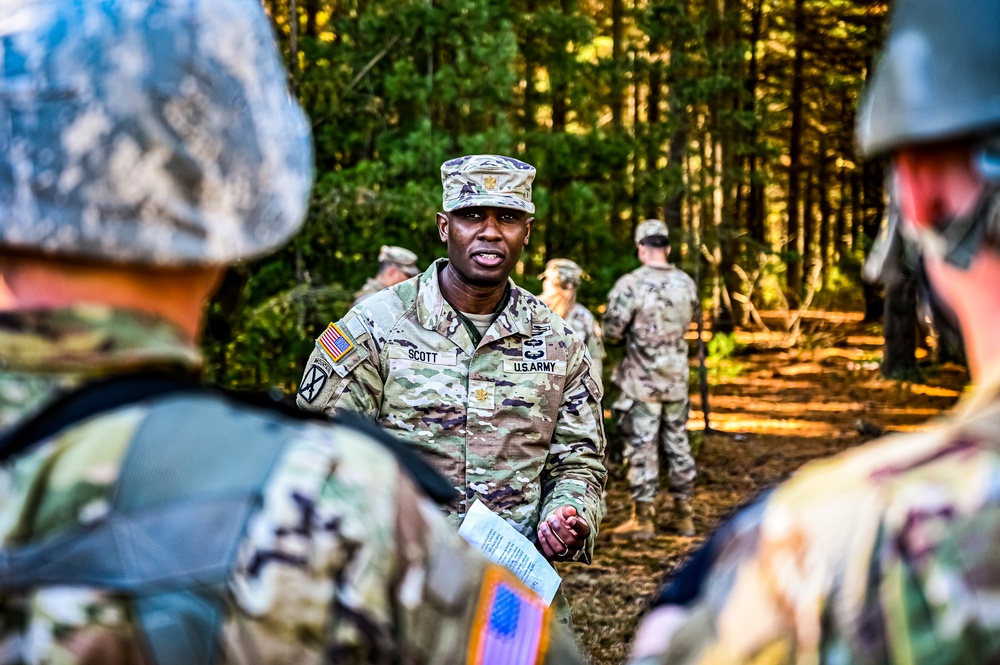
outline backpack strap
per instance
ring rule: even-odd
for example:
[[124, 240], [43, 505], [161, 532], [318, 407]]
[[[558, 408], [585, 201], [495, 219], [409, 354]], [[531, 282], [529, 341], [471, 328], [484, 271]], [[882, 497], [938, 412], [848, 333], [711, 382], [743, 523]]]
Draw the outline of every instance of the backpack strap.
[[0, 586], [24, 588], [52, 585], [73, 585], [110, 589], [130, 595], [152, 658], [160, 665], [215, 662], [217, 641], [226, 605], [226, 583], [233, 570], [247, 523], [262, 499], [262, 489], [293, 431], [260, 413], [240, 408], [217, 395], [174, 395], [158, 400], [140, 425], [127, 453], [111, 498], [110, 516], [97, 524], [74, 529], [58, 537], [27, 546], [0, 551]]
[[[325, 415], [300, 410], [264, 395], [224, 391], [201, 384], [177, 374], [142, 372], [124, 375], [89, 383], [78, 389], [68, 392], [0, 438], [0, 463], [27, 450], [36, 443], [54, 435], [63, 429], [97, 414], [163, 396], [181, 394], [223, 396], [227, 399], [253, 408], [280, 413], [287, 419], [331, 423]], [[423, 458], [371, 420], [354, 413], [341, 411], [335, 414], [331, 421], [364, 433], [380, 443], [391, 452], [398, 463], [428, 496], [440, 504], [449, 504], [457, 498], [456, 488]]]
[[[0, 461], [9, 459], [63, 429], [99, 413], [141, 402], [150, 403], [149, 412], [138, 428], [123, 461], [107, 518], [39, 542], [0, 550], [0, 589], [20, 589], [64, 585], [110, 589], [129, 595], [152, 657], [158, 665], [214, 662], [218, 654], [218, 638], [227, 603], [227, 587], [249, 519], [262, 502], [263, 486], [297, 428], [297, 422], [314, 418], [257, 398], [229, 396], [179, 378], [161, 375], [132, 375], [92, 384], [71, 393], [0, 439]], [[387, 447], [424, 489], [439, 499], [454, 496], [454, 489], [421, 458], [373, 424], [347, 416], [345, 425], [361, 429]]]

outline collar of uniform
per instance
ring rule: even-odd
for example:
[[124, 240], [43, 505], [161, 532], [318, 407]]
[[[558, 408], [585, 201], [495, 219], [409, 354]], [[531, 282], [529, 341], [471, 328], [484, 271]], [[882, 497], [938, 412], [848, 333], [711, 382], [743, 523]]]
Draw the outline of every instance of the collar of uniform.
[[202, 357], [197, 347], [186, 339], [179, 329], [164, 319], [144, 313], [99, 306], [76, 306], [78, 307], [0, 313], [0, 369], [5, 372], [94, 376], [151, 368], [180, 368], [191, 372], [201, 367]]
[[491, 335], [488, 331], [486, 337], [497, 339], [512, 335], [530, 336], [533, 318], [528, 294], [518, 287], [508, 278], [510, 292], [506, 306], [498, 313], [493, 325], [498, 331], [499, 335]]
[[[448, 261], [444, 257], [433, 262], [419, 279], [419, 288], [416, 311], [418, 320], [425, 329], [433, 330], [446, 337], [451, 337], [462, 324], [460, 315], [445, 299], [441, 291], [438, 272]], [[507, 304], [499, 313], [493, 324], [499, 331], [500, 335], [493, 335], [488, 332], [483, 342], [515, 334], [528, 336], [531, 329], [532, 318], [531, 309], [524, 292], [508, 277], [510, 293]]]

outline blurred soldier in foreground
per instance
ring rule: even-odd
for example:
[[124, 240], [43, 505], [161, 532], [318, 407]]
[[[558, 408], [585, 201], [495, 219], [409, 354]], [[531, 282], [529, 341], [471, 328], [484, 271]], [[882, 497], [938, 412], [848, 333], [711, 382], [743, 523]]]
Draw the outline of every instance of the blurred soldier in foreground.
[[363, 287], [354, 294], [353, 307], [366, 298], [403, 281], [420, 273], [419, 269], [416, 264], [417, 256], [411, 251], [402, 247], [383, 245], [380, 249], [379, 258], [379, 269], [376, 276], [367, 280]]
[[552, 259], [546, 265], [545, 272], [539, 277], [543, 282], [543, 292], [538, 298], [554, 312], [565, 320], [586, 345], [591, 355], [597, 375], [602, 375], [602, 364], [604, 352], [601, 329], [595, 318], [587, 308], [577, 302], [577, 291], [584, 274], [582, 268], [574, 262], [567, 259]]
[[576, 661], [565, 634], [542, 603], [508, 574], [465, 547], [417, 486], [443, 498], [451, 488], [427, 466], [371, 425], [311, 422], [299, 412], [214, 391], [197, 383], [202, 309], [228, 261], [261, 255], [278, 247], [301, 225], [311, 180], [311, 144], [305, 117], [289, 96], [267, 19], [257, 0], [196, 0], [150, 3], [143, 0], [50, 0], [0, 4], [0, 400], [0, 561], [0, 663], [380, 663], [503, 662], [512, 651], [531, 663], [547, 648], [550, 662]]
[[[997, 663], [1000, 656], [1000, 472], [1000, 225], [1000, 4], [993, 0], [904, 0], [896, 4], [887, 44], [859, 110], [857, 136], [864, 156], [889, 156], [900, 217], [871, 255], [876, 262], [899, 253], [885, 250], [885, 242], [903, 242], [908, 259], [925, 275], [940, 321], [959, 328], [966, 343], [975, 387], [951, 414], [922, 433], [893, 436], [811, 465], [727, 524], [672, 582], [640, 630], [633, 661], [647, 663]], [[883, 262], [874, 272], [884, 276], [896, 266]]]
[[307, 364], [297, 401], [303, 409], [328, 413], [341, 408], [374, 417], [427, 459], [449, 479], [461, 496], [450, 517], [456, 528], [476, 499], [501, 516], [552, 560], [589, 560], [601, 514], [599, 499], [605, 478], [601, 380], [583, 342], [536, 297], [516, 286], [509, 277], [528, 241], [533, 223], [531, 191], [535, 168], [514, 158], [476, 154], [442, 164], [443, 212], [436, 216], [440, 239], [447, 245], [448, 258], [436, 261], [417, 280], [409, 280], [369, 298], [323, 332]]
[[699, 308], [695, 283], [687, 274], [668, 262], [670, 248], [667, 225], [659, 220], [646, 220], [637, 227], [635, 239], [641, 267], [619, 279], [610, 293], [604, 320], [605, 338], [609, 344], [626, 343], [625, 356], [612, 375], [612, 381], [621, 388], [621, 396], [613, 406], [619, 418], [619, 428], [624, 438], [629, 484], [633, 501], [631, 518], [607, 532], [614, 539], [650, 539], [655, 533], [653, 500], [659, 488], [658, 447], [662, 447], [669, 464], [669, 487], [674, 500], [672, 517], [666, 528], [685, 536], [694, 536], [691, 502], [696, 471], [687, 434], [689, 399], [688, 347], [684, 337]]

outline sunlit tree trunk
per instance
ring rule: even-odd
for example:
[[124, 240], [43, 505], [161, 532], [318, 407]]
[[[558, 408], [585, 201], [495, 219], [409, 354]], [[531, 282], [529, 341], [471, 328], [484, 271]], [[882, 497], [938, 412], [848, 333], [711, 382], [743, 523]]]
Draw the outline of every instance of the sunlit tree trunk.
[[823, 284], [826, 285], [829, 274], [829, 259], [831, 251], [831, 233], [832, 215], [831, 192], [834, 186], [830, 168], [830, 156], [827, 150], [827, 139], [825, 134], [821, 134], [819, 146], [818, 193], [820, 234], [818, 250], [818, 254], [822, 269]]

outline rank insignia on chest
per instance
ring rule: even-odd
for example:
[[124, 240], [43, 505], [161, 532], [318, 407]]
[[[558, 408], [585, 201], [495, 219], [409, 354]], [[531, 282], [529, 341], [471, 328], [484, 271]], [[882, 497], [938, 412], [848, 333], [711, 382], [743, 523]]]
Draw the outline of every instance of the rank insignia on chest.
[[478, 380], [470, 380], [468, 396], [468, 405], [469, 409], [484, 411], [493, 411], [495, 402], [495, 385], [492, 381]]
[[331, 323], [317, 341], [333, 362], [338, 362], [356, 348], [351, 341], [336, 324]]

